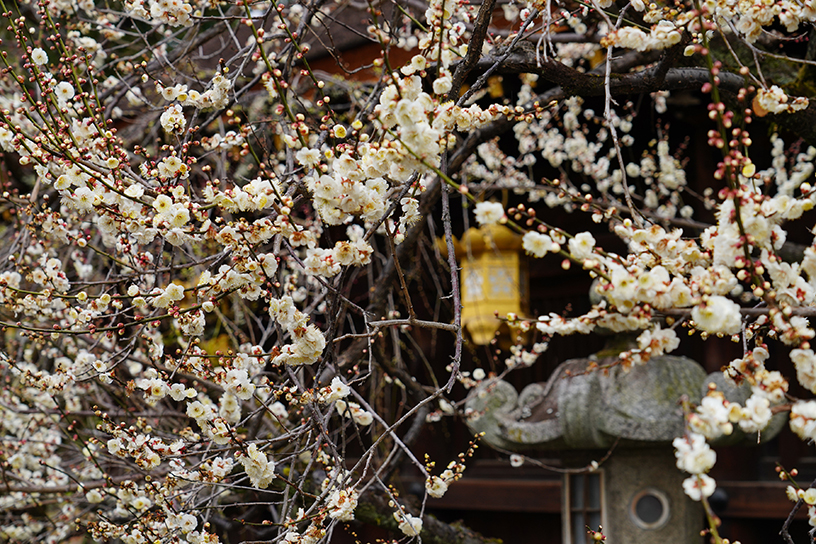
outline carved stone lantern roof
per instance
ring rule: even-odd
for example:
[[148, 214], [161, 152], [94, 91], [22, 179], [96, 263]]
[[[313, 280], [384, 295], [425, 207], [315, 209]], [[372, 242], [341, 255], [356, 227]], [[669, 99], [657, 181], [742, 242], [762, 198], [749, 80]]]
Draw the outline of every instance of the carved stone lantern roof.
[[[484, 432], [486, 442], [514, 451], [607, 449], [617, 442], [622, 446], [637, 447], [667, 445], [684, 432], [684, 420], [679, 400], [685, 396], [693, 403], [699, 403], [703, 393], [712, 381], [731, 401], [744, 402], [745, 392], [727, 383], [720, 373], [707, 374], [698, 363], [686, 357], [658, 356], [628, 370], [619, 365], [605, 370], [601, 368], [616, 361], [616, 356], [599, 358], [593, 357], [570, 360], [560, 365], [546, 383], [529, 384], [519, 395], [510, 383], [500, 381], [490, 384], [472, 396], [467, 405], [476, 415], [468, 424], [474, 432]], [[776, 435], [784, 423], [784, 418], [776, 418], [760, 437], [765, 441]]]

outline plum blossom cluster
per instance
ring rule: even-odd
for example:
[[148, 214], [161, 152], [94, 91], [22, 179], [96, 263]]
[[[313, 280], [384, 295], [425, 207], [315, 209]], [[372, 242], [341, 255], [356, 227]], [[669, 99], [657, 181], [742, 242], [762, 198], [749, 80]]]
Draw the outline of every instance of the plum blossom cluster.
[[790, 427], [797, 435], [806, 440], [811, 440], [816, 434], [816, 402], [811, 400], [809, 401], [798, 401], [791, 407], [790, 416]]
[[[510, 348], [511, 356], [504, 361], [507, 368], [511, 369], [519, 367], [528, 367], [533, 365], [541, 354], [547, 350], [548, 344], [544, 342], [537, 342], [528, 350], [517, 344]], [[522, 334], [526, 332], [527, 326], [521, 329]]]
[[662, 329], [659, 323], [653, 328], [643, 331], [637, 338], [637, 347], [623, 351], [618, 356], [618, 365], [627, 370], [634, 366], [646, 364], [653, 357], [658, 357], [671, 352], [678, 348], [680, 344], [679, 339], [673, 329]]
[[746, 2], [736, 5], [719, 1], [709, 1], [705, 3], [711, 14], [731, 21], [728, 29], [739, 33], [749, 43], [755, 42], [761, 34], [763, 28], [771, 25], [777, 21], [783, 25], [791, 32], [795, 31], [801, 23], [814, 20], [816, 13], [810, 8], [783, 1], [764, 4], [753, 2]]
[[367, 426], [372, 424], [373, 420], [373, 415], [368, 411], [363, 409], [358, 403], [352, 402], [347, 402], [342, 400], [338, 400], [334, 403], [338, 413], [353, 420], [355, 424], [362, 426]]
[[190, 3], [186, 2], [167, 0], [149, 0], [146, 6], [143, 0], [134, 0], [125, 4], [128, 14], [132, 17], [137, 18], [157, 24], [165, 24], [173, 27], [182, 26], [191, 26], [193, 23], [191, 16], [194, 10]]
[[[187, 85], [177, 84], [171, 87], [157, 82], [155, 90], [165, 101], [176, 102], [183, 106], [190, 106], [202, 110], [219, 109], [225, 107], [229, 101], [229, 95], [233, 82], [223, 71], [217, 71], [212, 77], [206, 90], [202, 92], [189, 89]], [[234, 134], [231, 139], [236, 140], [235, 131], [230, 131], [222, 138], [230, 140], [230, 133]]]
[[326, 345], [325, 338], [317, 327], [308, 323], [308, 317], [296, 308], [291, 297], [286, 296], [281, 299], [273, 299], [270, 304], [269, 309], [270, 314], [278, 324], [286, 329], [293, 343], [284, 345], [279, 349], [274, 361], [278, 363], [284, 363], [290, 365], [313, 364], [321, 355]]
[[245, 454], [240, 457], [240, 461], [244, 468], [253, 486], [262, 489], [266, 489], [275, 477], [275, 463], [266, 456], [263, 452], [258, 449], [257, 445], [253, 443], [249, 445]]
[[[795, 487], [792, 485], [786, 486], [786, 494], [789, 500], [795, 503], [801, 500], [808, 506], [808, 522], [812, 527], [816, 527], [816, 489], [812, 488], [804, 489]], [[795, 474], [793, 470], [791, 473]]]
[[769, 89], [758, 89], [754, 104], [755, 108], [761, 113], [768, 114], [791, 113], [802, 110], [808, 107], [809, 102], [806, 97], [798, 97], [791, 99], [782, 89], [773, 84]]
[[676, 438], [673, 442], [678, 468], [691, 474], [683, 483], [684, 490], [691, 499], [699, 501], [712, 495], [716, 487], [715, 481], [705, 473], [716, 463], [716, 454], [709, 446], [702, 435], [691, 433], [684, 437]]
[[613, 46], [641, 51], [666, 49], [681, 41], [681, 30], [672, 22], [664, 19], [660, 21], [650, 29], [649, 33], [632, 26], [627, 26], [609, 33], [602, 41], [602, 45], [608, 47]]
[[702, 435], [709, 439], [715, 439], [723, 435], [730, 435], [734, 429], [733, 423], [738, 423], [740, 429], [746, 433], [753, 433], [764, 430], [772, 418], [771, 402], [761, 388], [757, 388], [756, 392], [747, 399], [743, 406], [735, 402], [729, 402], [722, 393], [714, 389], [707, 394], [693, 413], [689, 414], [688, 419], [689, 428], [694, 432]]
[[[394, 75], [394, 82], [384, 89], [375, 108], [381, 127], [390, 136], [376, 143], [363, 135], [360, 144], [354, 147], [343, 145], [338, 146], [337, 151], [303, 147], [295, 154], [299, 163], [310, 169], [323, 165], [306, 178], [307, 186], [314, 196], [314, 203], [322, 219], [329, 224], [338, 224], [349, 215], [361, 217], [368, 225], [383, 217], [388, 196], [395, 183], [407, 183], [416, 172], [427, 173], [448, 146], [446, 135], [453, 129], [466, 130], [477, 128], [506, 113], [508, 108], [494, 107], [487, 111], [482, 110], [477, 104], [464, 109], [451, 102], [444, 102], [423, 91], [420, 76], [411, 74], [404, 76]], [[400, 220], [403, 235], [406, 226], [416, 221], [416, 200], [408, 199], [400, 202], [405, 216]], [[420, 193], [425, 187], [424, 176], [420, 176], [416, 187]], [[347, 133], [345, 127], [334, 131], [335, 135]], [[415, 64], [424, 66], [422, 57]]]
[[358, 504], [359, 494], [352, 484], [352, 477], [350, 473], [342, 468], [339, 468], [331, 471], [322, 484], [323, 493], [329, 492], [329, 497], [327, 502], [328, 514], [329, 517], [340, 521], [350, 521], [354, 519], [354, 512]]

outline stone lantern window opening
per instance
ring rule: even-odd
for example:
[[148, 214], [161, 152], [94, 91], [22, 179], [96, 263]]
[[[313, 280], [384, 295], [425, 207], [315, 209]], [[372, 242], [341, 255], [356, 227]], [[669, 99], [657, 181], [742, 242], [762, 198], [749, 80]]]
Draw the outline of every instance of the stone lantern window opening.
[[655, 488], [650, 487], [642, 490], [634, 495], [630, 504], [630, 516], [632, 521], [640, 528], [646, 530], [656, 530], [665, 526], [668, 522], [671, 514], [669, 497], [662, 491]]
[[569, 474], [564, 477], [565, 487], [565, 502], [569, 507], [563, 510], [568, 519], [564, 526], [569, 532], [565, 539], [567, 544], [590, 544], [594, 542], [588, 533], [587, 527], [596, 531], [602, 526], [606, 524], [604, 518], [604, 509], [603, 470], [590, 473]]

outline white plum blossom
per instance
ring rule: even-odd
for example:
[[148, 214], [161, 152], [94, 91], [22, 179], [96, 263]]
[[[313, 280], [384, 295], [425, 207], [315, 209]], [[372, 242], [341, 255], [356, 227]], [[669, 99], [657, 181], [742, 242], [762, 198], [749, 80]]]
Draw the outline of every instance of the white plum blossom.
[[701, 400], [700, 404], [693, 413], [688, 416], [689, 427], [694, 433], [698, 433], [708, 439], [714, 439], [724, 435], [730, 435], [733, 430], [732, 421], [741, 416], [740, 408], [738, 404], [728, 402], [722, 393], [716, 390], [710, 392]]
[[348, 402], [341, 400], [337, 400], [335, 405], [337, 412], [345, 417], [351, 417], [356, 424], [363, 426], [371, 425], [373, 421], [373, 417], [371, 413], [361, 408], [359, 404], [352, 402]]
[[761, 431], [768, 425], [773, 415], [770, 408], [770, 401], [765, 397], [753, 395], [746, 401], [740, 417], [739, 425], [742, 431], [749, 433]]
[[279, 352], [274, 361], [291, 365], [311, 364], [317, 361], [326, 346], [325, 338], [315, 326], [307, 323], [307, 317], [301, 312], [295, 308], [293, 299], [287, 295], [279, 299], [271, 299], [269, 311], [271, 316], [283, 327], [287, 330], [293, 343], [284, 345]]
[[152, 406], [155, 406], [157, 402], [166, 396], [170, 392], [170, 388], [166, 382], [159, 378], [153, 378], [151, 379], [144, 379], [139, 381], [138, 386], [145, 391], [145, 399], [148, 404]]
[[449, 482], [438, 476], [431, 475], [426, 479], [425, 488], [429, 496], [436, 498], [442, 497], [447, 491], [449, 484]]
[[54, 89], [54, 93], [57, 98], [59, 104], [64, 105], [75, 96], [75, 90], [72, 84], [68, 82], [59, 82]]
[[329, 516], [330, 518], [346, 522], [354, 520], [354, 512], [358, 503], [358, 494], [356, 490], [352, 488], [347, 488], [334, 491], [329, 497], [327, 504]]
[[710, 497], [714, 492], [716, 488], [716, 483], [714, 479], [705, 474], [695, 474], [684, 480], [682, 485], [685, 493], [690, 498], [695, 501], [701, 501], [703, 497]]
[[582, 260], [590, 258], [593, 254], [593, 250], [596, 242], [593, 236], [587, 232], [582, 232], [569, 240], [568, 244], [570, 253], [575, 259]]
[[691, 315], [697, 327], [705, 332], [714, 333], [720, 333], [732, 335], [740, 332], [742, 322], [741, 318], [739, 305], [732, 301], [722, 296], [710, 296], [700, 304], [694, 307]]
[[688, 436], [675, 438], [672, 443], [675, 449], [675, 455], [677, 459], [677, 467], [686, 472], [697, 475], [706, 473], [716, 463], [716, 454], [707, 443], [704, 436], [696, 433], [689, 433]]
[[754, 103], [756, 109], [763, 115], [770, 113], [776, 114], [785, 113], [792, 113], [807, 108], [809, 103], [808, 99], [804, 97], [798, 97], [789, 101], [789, 97], [779, 86], [773, 85], [769, 89], [762, 88], [758, 89]]
[[183, 114], [182, 107], [177, 104], [168, 107], [161, 115], [160, 120], [161, 125], [165, 132], [170, 133], [178, 133], [183, 132], [186, 126], [186, 120]]
[[319, 150], [315, 149], [306, 148], [302, 148], [297, 152], [295, 156], [297, 161], [302, 165], [311, 168], [315, 167], [319, 164], [321, 155]]
[[184, 288], [182, 285], [175, 283], [171, 283], [163, 290], [159, 288], [154, 289], [151, 293], [153, 296], [151, 303], [154, 307], [161, 308], [165, 308], [176, 302], [181, 301], [184, 297]]
[[422, 530], [423, 524], [421, 517], [416, 516], [403, 512], [394, 512], [393, 516], [398, 523], [398, 527], [402, 531], [404, 535], [411, 537], [415, 536], [419, 536]]
[[504, 208], [500, 203], [494, 202], [478, 202], [475, 207], [475, 217], [480, 226], [484, 226], [498, 223], [505, 215]]
[[39, 66], [45, 65], [48, 61], [48, 57], [46, 52], [41, 48], [36, 48], [31, 51], [30, 57], [32, 61]]
[[658, 356], [675, 350], [680, 344], [679, 338], [673, 329], [662, 329], [659, 325], [652, 329], [648, 329], [639, 335], [637, 340], [638, 346], [641, 350], [648, 350], [651, 356]]
[[816, 439], [816, 401], [798, 401], [793, 404], [790, 413], [790, 426], [791, 430], [804, 440], [811, 440]]
[[231, 394], [242, 400], [249, 400], [255, 391], [255, 385], [250, 381], [248, 373], [246, 369], [232, 369], [227, 371], [222, 384], [226, 392]]
[[198, 394], [194, 388], [186, 388], [182, 383], [176, 383], [171, 385], [168, 393], [172, 399], [179, 402], [189, 398], [193, 398]]
[[632, 26], [625, 26], [608, 34], [602, 43], [609, 45], [641, 51], [656, 50], [665, 49], [679, 43], [681, 39], [681, 32], [676, 28], [674, 24], [667, 20], [661, 20], [658, 24], [653, 26], [648, 34], [642, 30]]
[[452, 79], [449, 75], [445, 75], [434, 80], [433, 86], [433, 90], [435, 94], [439, 95], [443, 95], [447, 93], [451, 90], [452, 83]]
[[797, 374], [797, 379], [801, 385], [813, 392], [816, 393], [816, 357], [812, 349], [793, 349], [790, 354], [790, 359], [794, 362]]
[[322, 402], [328, 403], [340, 400], [346, 397], [350, 394], [350, 390], [349, 386], [343, 383], [339, 376], [334, 376], [330, 385], [329, 391], [322, 396]]
[[256, 443], [251, 443], [247, 449], [246, 453], [241, 455], [239, 459], [251, 481], [252, 485], [257, 488], [266, 489], [271, 482], [275, 477], [275, 464], [273, 460], [267, 458], [266, 454], [259, 450]]
[[96, 489], [92, 489], [85, 493], [85, 497], [88, 502], [92, 504], [97, 504], [101, 503], [104, 499], [104, 495], [100, 491]]
[[560, 246], [554, 242], [551, 237], [545, 234], [534, 231], [529, 231], [522, 237], [522, 248], [529, 254], [535, 257], [543, 257], [549, 252], [557, 252], [560, 250]]
[[789, 388], [788, 382], [779, 371], [770, 371], [763, 369], [755, 372], [752, 388], [753, 395], [757, 395], [768, 399], [771, 404], [777, 404], [783, 401]]
[[[174, 27], [181, 26], [190, 26], [192, 23], [191, 15], [193, 11], [192, 5], [186, 2], [170, 0], [149, 0], [150, 10], [150, 17], [159, 22], [167, 24]], [[145, 10], [134, 7], [133, 10], [137, 16], [145, 18], [142, 14]], [[143, 3], [142, 0], [134, 0], [134, 6], [139, 6]]]
[[[318, 544], [355, 517], [360, 491], [390, 470], [392, 439], [415, 423], [477, 421], [486, 415], [472, 406], [509, 372], [534, 365], [555, 335], [624, 333], [637, 344], [604, 361], [623, 379], [681, 345], [682, 330], [712, 343], [740, 342], [743, 354], [725, 367], [725, 378], [751, 392], [745, 403], [732, 402], [711, 383], [698, 405], [682, 404], [685, 435], [673, 440], [677, 467], [689, 474], [681, 486], [692, 500], [703, 501], [715, 491], [713, 441], [737, 431], [763, 438], [775, 413], [790, 410], [789, 427], [804, 440], [816, 440], [816, 400], [797, 399], [797, 390], [816, 392], [815, 331], [808, 319], [816, 302], [816, 242], [805, 228], [789, 226], [816, 207], [816, 148], [802, 142], [809, 99], [761, 54], [743, 68], [708, 63], [720, 31], [749, 45], [764, 36], [789, 44], [816, 21], [816, 7], [807, 2], [722, 0], [664, 5], [632, 0], [638, 23], [620, 19], [614, 29], [598, 11], [613, 1], [542, 10], [542, 3], [503, 2], [505, 20], [490, 20], [490, 32], [532, 31], [563, 23], [571, 39], [507, 50], [514, 38], [474, 41], [482, 17], [473, 2], [427, 1], [423, 20], [372, 16], [365, 33], [394, 54], [365, 61], [367, 68], [331, 77], [310, 60], [314, 29], [335, 26], [337, 4], [293, 2], [233, 7], [187, 0], [126, 0], [120, 3], [53, 0], [38, 5], [37, 22], [8, 19], [7, 69], [0, 74], [0, 147], [12, 177], [3, 196], [5, 250], [0, 282], [3, 468], [10, 482], [0, 497], [1, 511], [24, 512], [0, 521], [0, 541], [57, 543], [73, 537], [79, 526], [93, 541], [220, 543], [207, 512], [249, 501], [275, 503], [276, 517], [267, 539], [288, 544]], [[590, 308], [575, 313], [534, 298], [513, 307], [465, 300], [464, 311], [497, 316], [521, 334], [516, 345], [489, 346], [452, 375], [460, 385], [442, 395], [442, 360], [422, 347], [446, 346], [456, 332], [446, 323], [457, 266], [439, 275], [428, 236], [471, 227], [506, 225], [521, 235], [519, 252], [538, 279], [573, 276], [595, 281]], [[710, 146], [726, 157], [709, 172], [696, 172], [690, 149], [665, 116], [683, 97], [656, 89], [648, 63], [623, 70], [652, 100], [609, 102], [603, 112], [577, 96], [541, 100], [555, 92], [547, 74], [520, 74], [511, 85], [496, 74], [469, 89], [454, 76], [461, 64], [530, 61], [589, 80], [607, 55], [664, 50], [686, 48], [682, 65], [668, 54], [664, 68], [693, 67], [712, 80], [697, 94]], [[426, 498], [440, 499], [461, 476], [476, 442], [437, 476], [429, 453], [423, 472]], [[432, 529], [394, 493], [389, 513], [408, 541]], [[436, 200], [445, 183], [465, 208], [443, 226]], [[289, 501], [282, 490], [325, 471], [321, 489]], [[788, 497], [808, 504], [809, 523], [816, 527], [816, 489], [789, 489]], [[783, 374], [769, 353], [789, 349], [797, 381]], [[773, 120], [787, 120], [785, 137], [756, 138]], [[714, 103], [715, 92], [738, 93], [752, 103]], [[424, 417], [413, 392], [427, 393], [431, 408]], [[486, 276], [481, 289], [513, 292]], [[214, 56], [222, 36], [231, 39], [228, 54]], [[530, 460], [514, 452], [507, 461], [515, 468]], [[69, 420], [68, 435], [59, 414], [93, 414]], [[785, 46], [774, 54], [782, 60], [796, 48]]]

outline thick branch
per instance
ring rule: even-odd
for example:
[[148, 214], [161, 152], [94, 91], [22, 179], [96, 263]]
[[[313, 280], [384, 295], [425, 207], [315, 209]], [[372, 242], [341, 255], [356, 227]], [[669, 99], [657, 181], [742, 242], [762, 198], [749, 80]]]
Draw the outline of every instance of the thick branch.
[[[586, 97], [603, 96], [605, 92], [603, 75], [594, 73], [584, 73], [551, 59], [536, 59], [534, 52], [526, 48], [518, 48], [506, 58], [497, 71], [503, 73], [534, 73], [543, 79], [559, 86], [558, 90], [553, 89], [547, 93], [549, 99], [576, 96]], [[641, 94], [664, 90], [690, 90], [699, 91], [704, 84], [710, 82], [710, 74], [707, 68], [668, 68], [676, 53], [669, 52], [661, 63], [654, 67], [633, 73], [611, 75], [610, 90], [613, 95]], [[811, 145], [816, 145], [816, 105], [810, 104], [807, 109], [793, 113], [769, 114], [767, 119], [794, 133]], [[720, 91], [734, 97], [745, 85], [744, 76], [722, 71], [718, 74]], [[478, 67], [486, 69], [495, 65], [498, 57], [488, 56], [480, 61]], [[748, 93], [745, 103], [749, 103], [753, 95]]]
[[[515, 50], [505, 61], [499, 69], [502, 73], [533, 73], [544, 79], [560, 86], [566, 96], [602, 96], [604, 92], [604, 75], [595, 73], [585, 73], [551, 59], [536, 59], [532, 51], [521, 48]], [[702, 85], [709, 81], [709, 71], [703, 68], [673, 68], [665, 69], [665, 78], [658, 77], [664, 68], [653, 67], [639, 72], [628, 74], [611, 74], [610, 88], [613, 94], [638, 94], [663, 90], [699, 90]], [[721, 88], [728, 91], [737, 92], [744, 82], [744, 77], [726, 72], [720, 72]], [[486, 67], [494, 65], [496, 58], [486, 56], [480, 64]]]
[[448, 95], [449, 99], [459, 96], [460, 89], [465, 79], [469, 73], [476, 65], [481, 54], [482, 48], [492, 16], [496, 0], [485, 0], [481, 6], [471, 36], [466, 57], [457, 67], [453, 76], [451, 90]]

